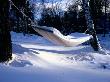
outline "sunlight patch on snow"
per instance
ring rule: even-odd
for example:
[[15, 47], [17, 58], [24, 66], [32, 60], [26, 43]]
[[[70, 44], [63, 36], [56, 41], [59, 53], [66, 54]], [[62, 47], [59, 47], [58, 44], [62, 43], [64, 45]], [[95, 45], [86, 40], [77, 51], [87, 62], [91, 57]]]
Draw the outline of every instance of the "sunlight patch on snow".
[[[39, 51], [38, 50], [39, 54], [34, 54], [41, 59], [43, 61], [45, 61], [45, 64], [50, 65], [54, 66], [52, 67], [57, 66], [67, 66], [75, 64], [76, 63], [70, 63], [66, 61], [65, 62], [66, 56], [67, 55], [61, 54], [57, 54], [43, 51]], [[35, 61], [39, 63], [37, 60]], [[47, 66], [45, 65], [43, 64], [43, 66]], [[48, 66], [49, 68], [51, 67], [49, 66]]]
[[[51, 46], [46, 45], [48, 46], [44, 45], [46, 44], [42, 45], [38, 44], [39, 45], [35, 44], [36, 45], [28, 44], [24, 43], [23, 45], [21, 42], [21, 46], [27, 48], [31, 48], [35, 49], [33, 48], [38, 49], [50, 50], [63, 51], [68, 51], [80, 49], [84, 48], [84, 46], [71, 47], [57, 46], [53, 46], [55, 45]], [[28, 46], [27, 47], [27, 45], [28, 45]]]
[[16, 56], [15, 54], [12, 54], [12, 59], [10, 61], [9, 60], [7, 64], [9, 64], [13, 62], [15, 60]]
[[23, 67], [32, 66], [33, 64], [28, 60], [30, 59], [28, 55], [26, 56], [22, 56], [15, 54], [17, 55], [13, 54], [15, 57], [14, 59], [13, 57], [13, 60], [9, 62], [8, 63], [9, 66], [14, 67]]
[[[103, 55], [103, 53], [94, 52], [91, 46], [89, 45], [81, 45], [74, 47], [57, 46], [49, 43], [49, 41], [48, 41], [42, 37], [35, 35], [29, 35], [23, 36], [23, 34], [19, 33], [11, 32], [12, 36], [13, 46], [13, 52], [16, 56], [15, 60], [9, 65], [14, 66], [22, 67], [29, 66], [33, 66], [43, 68], [48, 68], [48, 69], [55, 66], [61, 67], [59, 66], [64, 67], [73, 68], [74, 66], [78, 68], [80, 67], [101, 68], [106, 67], [108, 69], [110, 67], [110, 63], [109, 58], [110, 60], [110, 55]], [[73, 33], [69, 35], [66, 37], [71, 38], [81, 37], [85, 36], [85, 34], [77, 33]], [[107, 46], [108, 48], [106, 51], [108, 51], [109, 54], [109, 46], [106, 44], [105, 38], [104, 41], [102, 41], [105, 47]], [[55, 34], [61, 35], [59, 33], [59, 32]], [[75, 35], [76, 37], [73, 36]], [[24, 42], [25, 41], [27, 42]]]

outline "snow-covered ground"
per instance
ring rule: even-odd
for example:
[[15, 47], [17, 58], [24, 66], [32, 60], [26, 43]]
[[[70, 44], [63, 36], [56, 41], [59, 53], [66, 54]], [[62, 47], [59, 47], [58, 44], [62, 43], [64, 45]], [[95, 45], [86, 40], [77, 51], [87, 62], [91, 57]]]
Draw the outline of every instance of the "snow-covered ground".
[[0, 64], [0, 82], [43, 82], [110, 82], [110, 40], [110, 36], [108, 35], [104, 38], [105, 37], [100, 37], [100, 41], [102, 46], [104, 50], [108, 55], [106, 55], [102, 53], [96, 52], [92, 49], [90, 45], [81, 45], [74, 47], [70, 47], [58, 46], [51, 43], [42, 37], [35, 35], [28, 35], [24, 36], [22, 35], [24, 34], [11, 32], [12, 37], [13, 49], [13, 60], [12, 60], [7, 64], [8, 63], [2, 64]]

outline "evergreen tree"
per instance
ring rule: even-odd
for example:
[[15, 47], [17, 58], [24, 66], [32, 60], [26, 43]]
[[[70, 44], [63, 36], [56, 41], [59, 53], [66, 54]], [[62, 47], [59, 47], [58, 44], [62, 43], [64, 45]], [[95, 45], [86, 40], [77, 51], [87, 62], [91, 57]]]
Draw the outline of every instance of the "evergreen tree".
[[[16, 6], [12, 5], [12, 10], [14, 13], [14, 17], [11, 19], [15, 18], [16, 23], [15, 21], [13, 27], [17, 27], [13, 29], [15, 30], [13, 31], [19, 32], [23, 32], [24, 34], [28, 33], [32, 33], [33, 32], [33, 28], [32, 30], [30, 23], [31, 25], [31, 20], [30, 22], [29, 18], [33, 20], [34, 22], [34, 17], [32, 5], [31, 7], [30, 4], [29, 0], [22, 0], [24, 1], [20, 0], [19, 1], [13, 0], [13, 2], [15, 5]], [[25, 14], [20, 13], [22, 12]]]
[[63, 24], [67, 32], [66, 33], [68, 34], [72, 32], [73, 31], [74, 32], [78, 31], [79, 28], [78, 27], [77, 20], [78, 22], [77, 14], [78, 16], [77, 11], [78, 11], [76, 6], [74, 5], [70, 5], [67, 11], [67, 12], [64, 13], [64, 24]]
[[[91, 14], [94, 24], [95, 30], [96, 28], [97, 33], [101, 33], [99, 32], [102, 31], [102, 34], [103, 32], [105, 36], [107, 24], [107, 19], [106, 21], [107, 17], [107, 12], [106, 14], [107, 10], [107, 7], [109, 7], [109, 3], [108, 0], [90, 0], [89, 2], [90, 6], [90, 10]], [[103, 23], [100, 22], [103, 21]], [[103, 30], [99, 30], [100, 29], [101, 29]], [[104, 13], [105, 13], [105, 14], [104, 15]]]
[[2, 62], [10, 60], [12, 57], [12, 47], [11, 40], [10, 31], [9, 16], [9, 4], [8, 0], [0, 0], [0, 62]]
[[62, 31], [61, 26], [62, 28], [61, 19], [60, 14], [59, 16], [56, 12], [55, 14], [55, 10], [51, 8], [44, 8], [46, 9], [42, 12], [41, 17], [42, 17], [40, 21], [39, 20], [39, 25], [43, 26], [54, 27], [61, 31]]
[[83, 10], [82, 9], [79, 13], [78, 24], [77, 24], [79, 28], [79, 32], [80, 32], [84, 33], [87, 29], [86, 18], [85, 20], [85, 15]]
[[94, 21], [94, 22], [99, 18], [102, 16], [102, 12], [103, 4], [103, 0], [90, 0], [89, 2], [91, 15]]
[[24, 8], [24, 13], [25, 13], [27, 17], [25, 17], [23, 18], [24, 24], [24, 31], [23, 29], [24, 33], [35, 33], [35, 32], [31, 26], [31, 20], [30, 22], [29, 18], [34, 21], [34, 12], [33, 14], [34, 9], [30, 6], [30, 2], [28, 1], [26, 1]]

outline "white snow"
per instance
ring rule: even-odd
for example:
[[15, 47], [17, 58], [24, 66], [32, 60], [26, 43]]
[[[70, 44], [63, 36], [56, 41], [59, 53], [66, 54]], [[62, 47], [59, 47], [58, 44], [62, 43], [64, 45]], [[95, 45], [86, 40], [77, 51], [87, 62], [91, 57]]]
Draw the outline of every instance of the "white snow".
[[[110, 82], [110, 45], [109, 41], [110, 41], [109, 36], [107, 36], [104, 38], [100, 37], [100, 41], [104, 50], [108, 53], [108, 55], [104, 55], [101, 53], [93, 51], [93, 50], [90, 45], [80, 45], [75, 47], [71, 47], [57, 46], [49, 42], [45, 39], [42, 37], [35, 35], [28, 35], [24, 36], [22, 35], [24, 34], [20, 33], [11, 32], [12, 37], [13, 49], [13, 60], [7, 63], [0, 64], [0, 82]], [[72, 34], [67, 36], [69, 37], [70, 39], [74, 35]], [[84, 36], [77, 33], [74, 33], [78, 36]]]
[[57, 45], [61, 45], [70, 47], [71, 46], [76, 46], [86, 42], [92, 38], [92, 36], [87, 34], [81, 33], [73, 33], [67, 36], [63, 35], [60, 31], [55, 28], [51, 27], [42, 26], [42, 27], [35, 28], [33, 29], [45, 38], [51, 42]]

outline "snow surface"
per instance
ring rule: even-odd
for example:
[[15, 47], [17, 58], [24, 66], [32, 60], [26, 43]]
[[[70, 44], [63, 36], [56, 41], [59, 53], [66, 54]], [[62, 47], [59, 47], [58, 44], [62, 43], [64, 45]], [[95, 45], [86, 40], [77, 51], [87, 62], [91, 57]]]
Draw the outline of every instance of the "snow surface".
[[[7, 63], [0, 64], [0, 82], [43, 82], [110, 82], [110, 45], [109, 40], [110, 42], [110, 36], [108, 35], [104, 38], [105, 37], [100, 37], [100, 42], [103, 48], [108, 55], [105, 55], [101, 53], [93, 51], [93, 50], [90, 45], [82, 45], [74, 47], [71, 47], [57, 46], [49, 42], [45, 39], [42, 37], [35, 35], [28, 35], [24, 36], [22, 35], [24, 34], [11, 32], [12, 37], [13, 49], [13, 60]], [[74, 36], [72, 35], [74, 34], [70, 35], [68, 36], [70, 37]], [[76, 34], [78, 36], [79, 36], [77, 32]]]

